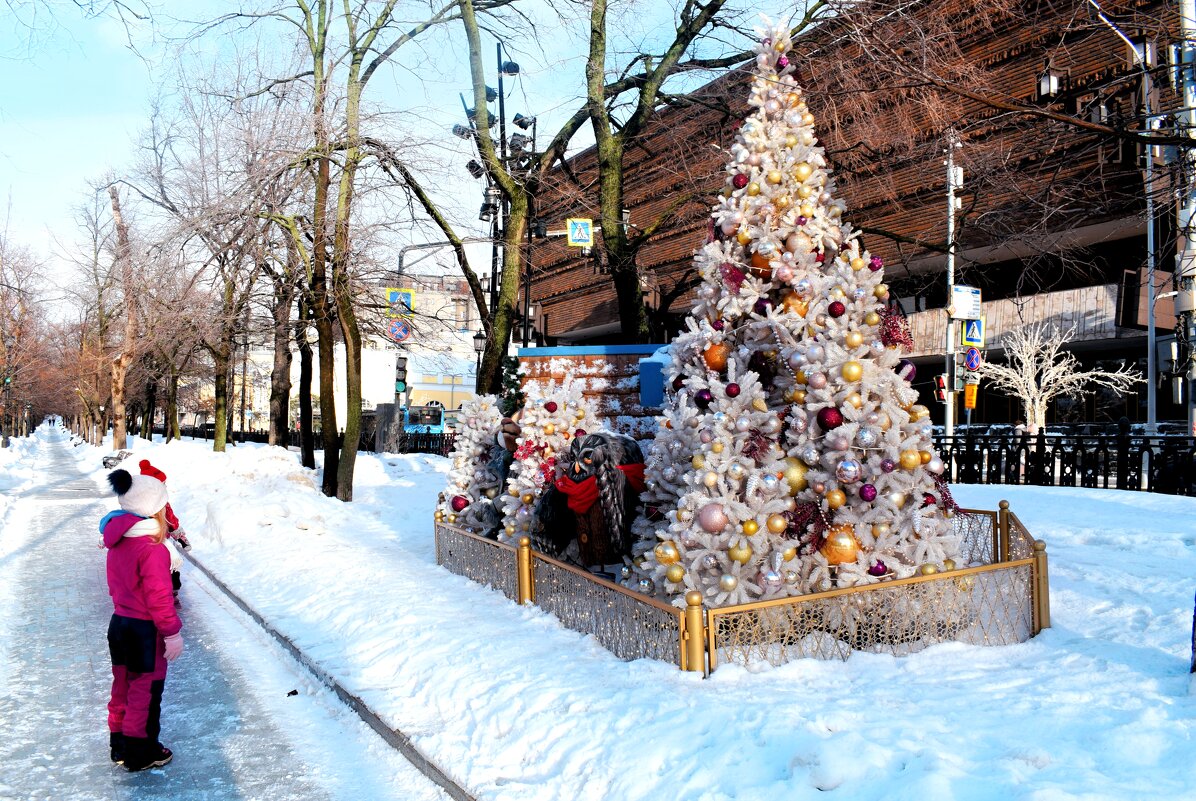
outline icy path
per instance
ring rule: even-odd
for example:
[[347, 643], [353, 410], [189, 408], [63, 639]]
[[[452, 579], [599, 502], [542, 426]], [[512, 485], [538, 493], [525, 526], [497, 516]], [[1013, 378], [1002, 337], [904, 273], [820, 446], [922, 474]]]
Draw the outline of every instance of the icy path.
[[444, 799], [444, 793], [393, 752], [329, 693], [315, 683], [194, 571], [184, 573], [182, 597], [186, 651], [168, 672], [162, 712], [162, 740], [176, 752], [170, 766], [134, 775], [108, 761], [105, 706], [111, 678], [105, 635], [112, 606], [106, 590], [103, 553], [97, 547], [96, 522], [113, 504], [76, 470], [61, 439], [37, 450], [37, 472], [45, 481], [20, 494], [0, 529], [0, 767], [0, 799], [84, 799], [169, 798], [173, 801], [251, 799]]

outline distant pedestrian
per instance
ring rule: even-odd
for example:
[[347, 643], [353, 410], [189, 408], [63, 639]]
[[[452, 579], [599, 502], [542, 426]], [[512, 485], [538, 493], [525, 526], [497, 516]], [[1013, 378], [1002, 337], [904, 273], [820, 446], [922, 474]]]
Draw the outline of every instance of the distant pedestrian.
[[[168, 534], [167, 546], [173, 550], [174, 546], [171, 541], [177, 542], [184, 550], [189, 551], [191, 546], [169, 501], [164, 508]], [[176, 606], [180, 604], [178, 598], [181, 587], [181, 558], [177, 552], [172, 552], [171, 557], [172, 570], [171, 574], [172, 590]], [[144, 459], [139, 462], [140, 474], [154, 478], [165, 484], [167, 478], [165, 473], [151, 464], [149, 460]]]
[[107, 549], [107, 581], [114, 608], [108, 631], [113, 677], [108, 719], [112, 760], [133, 772], [167, 764], [173, 753], [159, 742], [161, 702], [168, 662], [177, 658], [183, 650], [180, 621], [173, 605], [170, 576], [170, 551], [162, 544], [167, 537], [166, 506], [169, 498], [164, 483], [152, 477], [116, 470], [109, 474], [108, 481], [119, 497], [120, 509], [105, 515], [99, 526]]

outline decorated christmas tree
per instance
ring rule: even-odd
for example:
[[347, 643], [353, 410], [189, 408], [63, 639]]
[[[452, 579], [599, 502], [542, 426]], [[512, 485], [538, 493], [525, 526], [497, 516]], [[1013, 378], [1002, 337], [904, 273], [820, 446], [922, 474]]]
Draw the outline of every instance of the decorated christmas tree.
[[955, 506], [942, 480], [943, 464], [932, 450], [929, 414], [910, 385], [914, 365], [901, 358], [900, 349], [912, 344], [900, 316], [888, 310], [882, 260], [867, 253], [843, 215], [825, 155], [814, 136], [814, 120], [792, 75], [788, 30], [767, 30], [759, 46], [749, 102], [752, 110], [730, 147], [725, 188], [713, 212], [711, 239], [695, 256], [703, 281], [691, 318], [672, 346], [672, 396], [646, 465], [645, 517], [637, 527], [642, 552], [633, 581], [642, 590], [680, 597], [694, 588], [714, 607], [952, 569], [959, 547], [949, 519]]
[[580, 382], [568, 381], [562, 387], [550, 386], [544, 389], [532, 384], [525, 388], [527, 401], [518, 415], [518, 422], [521, 430], [502, 501], [504, 515], [499, 540], [513, 539], [526, 535], [535, 536], [540, 527], [536, 515], [536, 505], [546, 486], [556, 480], [556, 454], [568, 447], [573, 437], [585, 435], [587, 429], [599, 425], [593, 410], [582, 394]]
[[481, 534], [487, 531], [496, 523], [493, 500], [502, 492], [501, 477], [492, 463], [494, 449], [498, 447], [497, 436], [503, 416], [495, 396], [482, 395], [462, 403], [458, 419], [460, 425], [450, 458], [451, 462], [447, 486], [440, 496], [435, 513], [436, 522], [447, 522]]

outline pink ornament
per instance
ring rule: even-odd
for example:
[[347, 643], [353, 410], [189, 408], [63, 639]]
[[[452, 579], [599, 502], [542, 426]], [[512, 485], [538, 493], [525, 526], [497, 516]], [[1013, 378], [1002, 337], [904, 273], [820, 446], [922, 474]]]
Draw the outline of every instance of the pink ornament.
[[783, 264], [774, 270], [774, 278], [781, 283], [788, 283], [792, 278], [794, 274], [792, 268], [785, 264]]
[[712, 534], [721, 532], [729, 523], [729, 519], [725, 511], [722, 506], [716, 503], [711, 503], [702, 507], [698, 514], [698, 521], [703, 530]]
[[831, 407], [826, 407], [818, 411], [817, 416], [817, 421], [820, 427], [824, 431], [829, 431], [842, 425], [844, 421], [844, 417], [838, 409]]
[[884, 458], [880, 464], [881, 470], [885, 473], [891, 473], [895, 470], [896, 464], [891, 458]]
[[871, 484], [863, 484], [859, 490], [859, 495], [861, 499], [867, 502], [871, 502], [875, 500], [878, 493], [876, 487]]
[[725, 389], [726, 395], [731, 398], [738, 397], [741, 391], [740, 386], [736, 383], [729, 383]]
[[824, 389], [827, 386], [828, 380], [825, 374], [817, 372], [808, 376], [807, 380], [808, 386], [816, 390]]
[[840, 301], [832, 301], [828, 306], [828, 312], [832, 318], [837, 318], [842, 316], [846, 311], [845, 305]]
[[874, 272], [882, 270], [884, 264], [883, 259], [878, 256], [872, 256], [869, 261], [869, 269]]
[[888, 573], [888, 569], [884, 562], [878, 559], [875, 563], [868, 568], [869, 575], [876, 577], [880, 577], [885, 575]]
[[545, 410], [550, 413], [554, 413], [557, 411], [558, 407], [557, 403], [553, 401], [549, 401], [544, 404]]
[[454, 512], [460, 513], [470, 504], [467, 498], [458, 495], [452, 498], [450, 504]]
[[796, 219], [796, 224], [800, 226], [806, 225], [808, 221], [806, 217], [799, 215]]
[[780, 70], [786, 68], [789, 64], [789, 59], [784, 55], [780, 55], [777, 60], [777, 66]]

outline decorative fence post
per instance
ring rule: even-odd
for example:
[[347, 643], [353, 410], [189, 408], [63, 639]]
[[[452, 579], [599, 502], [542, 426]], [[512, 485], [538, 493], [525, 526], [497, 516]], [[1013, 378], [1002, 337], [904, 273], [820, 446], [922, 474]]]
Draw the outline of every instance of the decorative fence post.
[[517, 599], [519, 604], [523, 605], [534, 602], [534, 587], [530, 541], [530, 537], [524, 536], [518, 540], [517, 555]]
[[997, 544], [994, 553], [994, 562], [1009, 562], [1010, 541], [1009, 526], [1009, 502], [1002, 499], [999, 503], [997, 533]]
[[1050, 618], [1049, 585], [1048, 567], [1045, 541], [1040, 539], [1033, 542], [1034, 557], [1034, 609], [1036, 621], [1035, 635], [1043, 629], [1051, 627]]
[[705, 615], [702, 594], [696, 590], [690, 590], [685, 597], [687, 605], [684, 614], [682, 633], [682, 652], [684, 659], [682, 670], [707, 673], [706, 654], [706, 630], [704, 621]]

